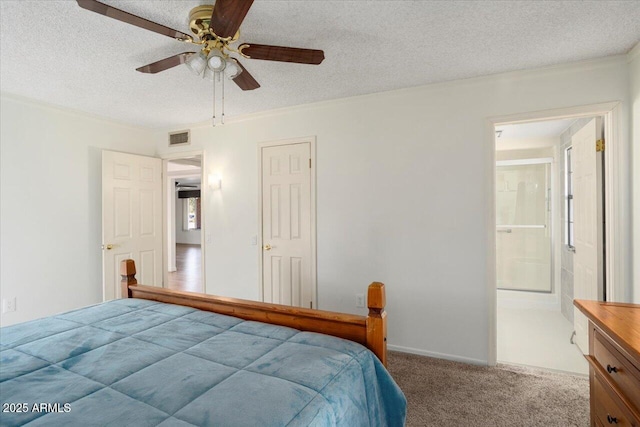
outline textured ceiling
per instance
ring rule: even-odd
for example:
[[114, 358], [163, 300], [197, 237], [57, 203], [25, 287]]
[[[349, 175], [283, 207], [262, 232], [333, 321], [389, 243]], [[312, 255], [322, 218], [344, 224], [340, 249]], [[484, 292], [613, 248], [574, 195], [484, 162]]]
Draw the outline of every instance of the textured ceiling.
[[496, 134], [496, 138], [495, 142], [497, 151], [508, 150], [537, 149], [551, 147], [560, 143], [560, 135], [571, 126], [571, 124], [577, 120], [576, 118], [570, 118], [566, 119], [550, 120], [525, 123], [495, 126], [496, 132], [501, 131], [500, 135]]
[[[251, 60], [241, 61], [263, 87], [243, 93], [232, 82], [226, 85], [226, 116], [235, 116], [282, 107], [509, 71], [550, 65], [626, 53], [640, 40], [640, 1], [284, 1], [256, 0], [241, 27], [241, 42], [247, 42], [324, 49], [326, 60], [318, 66]], [[193, 75], [183, 65], [153, 76], [135, 72], [136, 67], [194, 48], [171, 39], [82, 9], [72, 0], [17, 1], [0, 0], [0, 91], [11, 93], [137, 125], [155, 128], [164, 128], [208, 120], [211, 115], [211, 84]], [[191, 8], [206, 1], [103, 1], [107, 4], [188, 33], [187, 16]]]

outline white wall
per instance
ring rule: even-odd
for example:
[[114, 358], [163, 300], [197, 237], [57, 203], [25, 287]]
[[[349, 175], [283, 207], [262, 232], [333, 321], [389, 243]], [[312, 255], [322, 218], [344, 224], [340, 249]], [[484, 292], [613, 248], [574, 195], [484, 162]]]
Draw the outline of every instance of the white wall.
[[17, 297], [17, 311], [1, 315], [2, 324], [7, 325], [99, 302], [102, 298], [101, 212], [101, 150], [106, 149], [150, 155], [154, 153], [155, 147], [150, 141], [150, 132], [16, 98], [3, 94], [0, 100], [0, 202], [0, 230], [0, 293], [3, 298]]
[[177, 191], [175, 195], [176, 203], [176, 213], [175, 217], [176, 223], [176, 243], [181, 244], [186, 244], [201, 245], [201, 230], [184, 230], [184, 212], [183, 199], [178, 199], [178, 194]]
[[498, 149], [496, 152], [496, 161], [509, 160], [544, 158], [549, 158], [554, 157], [554, 145], [559, 144], [559, 138], [548, 138], [549, 142], [553, 141], [553, 144], [547, 147], [542, 148], [524, 149], [506, 149], [502, 150]]
[[632, 183], [633, 195], [633, 206], [632, 210], [634, 219], [633, 238], [633, 244], [634, 252], [633, 256], [634, 276], [633, 303], [640, 303], [640, 43], [638, 43], [629, 55], [629, 67], [631, 94], [631, 100], [630, 100], [632, 120], [632, 131], [633, 179]]
[[519, 151], [547, 149], [559, 144], [559, 138], [555, 137], [518, 138], [510, 138], [500, 137], [496, 139], [496, 151], [498, 152], [519, 150]]
[[[258, 298], [258, 247], [250, 245], [250, 237], [258, 232], [258, 210], [257, 143], [311, 135], [317, 136], [317, 210], [318, 298], [320, 308], [348, 312], [364, 312], [355, 308], [355, 294], [363, 292], [371, 280], [386, 282], [389, 319], [389, 344], [406, 350], [478, 362], [490, 359], [490, 311], [495, 302], [495, 292], [489, 283], [495, 264], [493, 256], [493, 178], [494, 146], [489, 117], [621, 100], [624, 106], [620, 124], [624, 140], [628, 144], [629, 78], [626, 57], [447, 83], [309, 105], [256, 115], [213, 128], [206, 126], [192, 129], [192, 149], [205, 149], [205, 175], [218, 172], [222, 177], [222, 191], [207, 190], [205, 227], [213, 242], [206, 252], [207, 292], [252, 299]], [[166, 132], [156, 133], [158, 152], [163, 153], [179, 151], [166, 147]], [[258, 91], [243, 96], [260, 96]]]

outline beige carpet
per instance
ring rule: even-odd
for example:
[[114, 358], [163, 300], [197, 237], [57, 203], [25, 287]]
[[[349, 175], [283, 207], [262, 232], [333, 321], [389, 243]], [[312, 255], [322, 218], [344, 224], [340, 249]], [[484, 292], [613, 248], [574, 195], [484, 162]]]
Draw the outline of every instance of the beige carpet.
[[492, 368], [454, 362], [395, 352], [389, 352], [388, 369], [406, 396], [408, 403], [407, 426], [476, 426], [480, 427], [513, 426], [533, 427], [538, 426], [552, 427], [589, 426], [589, 386], [587, 377], [504, 365]]

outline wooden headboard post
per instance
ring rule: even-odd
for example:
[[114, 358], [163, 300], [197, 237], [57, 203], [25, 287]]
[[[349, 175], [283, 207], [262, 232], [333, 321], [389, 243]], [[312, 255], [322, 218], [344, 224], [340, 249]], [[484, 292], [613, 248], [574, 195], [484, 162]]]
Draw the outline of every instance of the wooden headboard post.
[[135, 263], [132, 259], [128, 259], [122, 261], [120, 265], [121, 283], [121, 298], [131, 298], [132, 296], [131, 290], [129, 289], [129, 285], [136, 285], [137, 281], [135, 277], [136, 272]]
[[189, 292], [165, 289], [160, 287], [138, 285], [135, 276], [136, 271], [134, 261], [129, 259], [121, 261], [121, 274], [122, 298], [139, 298], [166, 303], [177, 304], [249, 320], [280, 325], [304, 331], [316, 332], [351, 340], [366, 346], [376, 355], [385, 366], [387, 361], [386, 316], [385, 307], [386, 301], [384, 285], [375, 281], [368, 287], [368, 300], [369, 316], [364, 316], [297, 307]]
[[381, 362], [386, 366], [387, 362], [387, 315], [385, 310], [386, 300], [385, 288], [383, 283], [373, 282], [368, 288], [368, 299], [367, 297], [369, 312], [366, 322], [367, 332], [367, 346], [379, 357]]

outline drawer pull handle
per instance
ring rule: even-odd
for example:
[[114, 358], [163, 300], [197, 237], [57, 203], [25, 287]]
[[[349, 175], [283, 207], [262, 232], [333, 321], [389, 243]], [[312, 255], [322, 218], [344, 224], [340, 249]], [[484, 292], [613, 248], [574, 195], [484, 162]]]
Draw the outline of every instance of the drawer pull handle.
[[608, 414], [607, 416], [607, 420], [609, 424], [617, 424], [618, 422], [617, 418], [612, 416]]
[[608, 364], [606, 369], [609, 374], [613, 373], [617, 373], [617, 368]]

